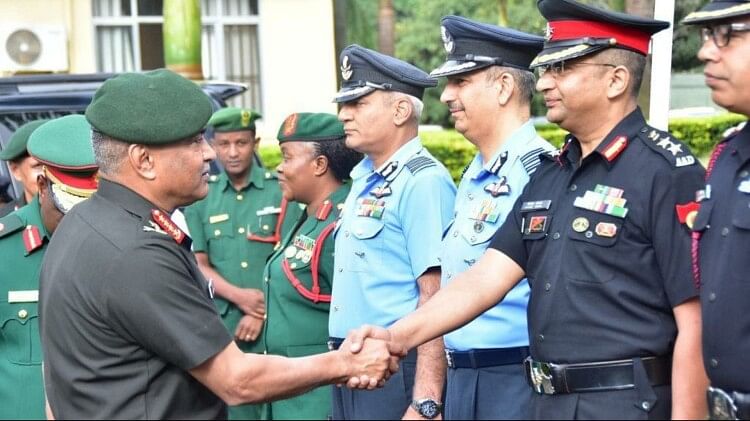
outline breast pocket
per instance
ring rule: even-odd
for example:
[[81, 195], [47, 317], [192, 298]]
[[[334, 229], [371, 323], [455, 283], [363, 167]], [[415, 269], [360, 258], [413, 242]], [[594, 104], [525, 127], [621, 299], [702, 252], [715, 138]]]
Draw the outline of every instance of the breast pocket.
[[351, 227], [351, 232], [345, 232], [344, 235], [352, 235], [357, 240], [352, 242], [352, 249], [346, 254], [345, 263], [349, 271], [356, 272], [362, 272], [376, 270], [378, 266], [382, 263], [383, 247], [383, 237], [382, 233], [384, 226], [384, 222], [379, 219], [364, 217], [358, 217]]
[[[734, 270], [735, 273], [743, 273], [747, 274], [750, 269], [750, 262], [748, 258], [747, 250], [750, 245], [750, 195], [744, 195], [741, 199], [736, 202], [732, 214], [732, 229], [729, 235], [730, 241], [729, 253], [730, 261], [738, 266]], [[714, 228], [722, 229], [725, 227], [716, 227]]]
[[0, 330], [2, 337], [0, 348], [0, 353], [2, 357], [11, 363], [19, 365], [37, 365], [42, 362], [38, 318], [38, 303], [16, 303], [0, 302]]
[[206, 230], [206, 236], [208, 239], [208, 254], [212, 262], [221, 262], [235, 258], [233, 244], [236, 235], [243, 235], [235, 232], [231, 220], [214, 224], [208, 224]]
[[580, 209], [576, 209], [573, 218], [569, 223], [567, 230], [567, 235], [572, 241], [566, 251], [566, 259], [570, 264], [565, 266], [569, 271], [568, 275], [575, 280], [590, 283], [600, 283], [607, 282], [613, 279], [615, 275], [613, 268], [617, 267], [617, 261], [626, 258], [611, 249], [623, 235], [624, 220], [613, 216]]
[[270, 236], [274, 234], [279, 214], [267, 214], [261, 216], [255, 217], [253, 221], [247, 221], [250, 223], [248, 225], [251, 233], [259, 236], [264, 237]]

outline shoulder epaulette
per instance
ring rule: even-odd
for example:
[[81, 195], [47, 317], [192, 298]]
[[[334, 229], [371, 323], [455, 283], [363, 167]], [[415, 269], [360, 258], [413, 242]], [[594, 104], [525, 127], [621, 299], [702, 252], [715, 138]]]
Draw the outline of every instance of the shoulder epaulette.
[[16, 215], [11, 214], [4, 217], [0, 219], [0, 239], [6, 236], [16, 232], [24, 228], [24, 224], [20, 217]]
[[537, 148], [530, 151], [523, 155], [522, 155], [520, 159], [528, 175], [532, 175], [537, 169], [541, 163], [540, 155], [545, 154], [545, 149], [541, 148]]
[[698, 161], [692, 154], [689, 148], [680, 141], [674, 138], [668, 133], [646, 125], [640, 132], [638, 137], [651, 149], [668, 161], [669, 163], [678, 168], [693, 165]]
[[34, 225], [29, 225], [24, 228], [23, 234], [23, 240], [25, 249], [28, 254], [42, 247], [44, 243], [40, 232], [38, 227]]
[[424, 169], [430, 167], [438, 165], [433, 159], [425, 156], [417, 156], [408, 161], [405, 165], [413, 175]]

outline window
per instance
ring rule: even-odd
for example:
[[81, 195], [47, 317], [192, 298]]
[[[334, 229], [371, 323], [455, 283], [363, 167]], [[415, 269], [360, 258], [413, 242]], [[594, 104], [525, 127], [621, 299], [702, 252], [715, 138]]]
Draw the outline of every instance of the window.
[[[248, 90], [245, 94], [230, 101], [235, 106], [249, 107], [261, 111], [260, 60], [258, 37], [258, 0], [201, 0], [202, 28], [202, 63], [204, 78], [211, 80], [224, 80], [248, 84]], [[97, 69], [101, 72], [118, 72], [148, 70], [164, 67], [162, 28], [163, 20], [162, 14], [163, 0], [92, 0], [94, 29], [97, 51]]]

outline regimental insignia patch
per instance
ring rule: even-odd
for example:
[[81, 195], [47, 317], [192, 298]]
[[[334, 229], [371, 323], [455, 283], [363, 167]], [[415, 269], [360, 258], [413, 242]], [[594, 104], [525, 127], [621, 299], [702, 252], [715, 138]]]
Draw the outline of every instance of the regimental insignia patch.
[[619, 136], [614, 140], [607, 146], [603, 152], [604, 157], [610, 162], [614, 161], [626, 148], [628, 144], [628, 139], [624, 136]]
[[29, 225], [24, 229], [23, 236], [23, 240], [25, 249], [27, 254], [28, 254], [42, 247], [43, 243], [39, 229], [35, 226]]
[[153, 221], [171, 237], [178, 244], [182, 244], [186, 237], [186, 234], [180, 230], [174, 222], [167, 216], [159, 210], [155, 209], [151, 212]]
[[296, 113], [291, 115], [284, 121], [283, 126], [283, 134], [288, 137], [293, 135], [296, 132], [297, 126], [298, 115]]
[[542, 233], [546, 232], [548, 217], [546, 216], [534, 216], [530, 218], [529, 223], [527, 230], [526, 230], [528, 234]]
[[686, 225], [690, 229], [692, 230], [698, 213], [701, 206], [696, 202], [690, 202], [682, 205], [676, 205], [676, 210], [678, 217], [679, 222]]

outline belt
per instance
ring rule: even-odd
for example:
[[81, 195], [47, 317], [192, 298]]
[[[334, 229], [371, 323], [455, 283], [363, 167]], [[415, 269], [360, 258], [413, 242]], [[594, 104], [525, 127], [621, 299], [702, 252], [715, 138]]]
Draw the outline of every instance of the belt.
[[727, 420], [750, 419], [750, 394], [735, 392], [728, 392], [718, 388], [709, 387], [707, 391], [707, 395], [710, 419], [715, 420]]
[[467, 351], [459, 351], [445, 350], [447, 364], [449, 368], [470, 368], [475, 369], [496, 366], [517, 364], [521, 364], [529, 355], [529, 347], [518, 347], [514, 348], [479, 349]]
[[343, 338], [329, 337], [329, 339], [327, 342], [327, 344], [329, 351], [334, 351], [339, 349], [344, 340]]
[[[530, 357], [523, 361], [528, 384], [538, 393], [546, 395], [634, 389], [635, 385], [634, 372], [634, 364], [633, 359], [590, 363], [572, 364], [557, 364], [534, 361]], [[667, 356], [660, 357], [646, 357], [641, 359], [651, 386], [666, 385], [671, 384], [671, 357]]]

